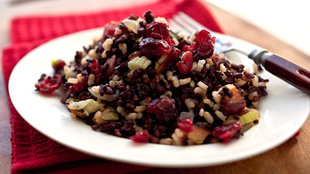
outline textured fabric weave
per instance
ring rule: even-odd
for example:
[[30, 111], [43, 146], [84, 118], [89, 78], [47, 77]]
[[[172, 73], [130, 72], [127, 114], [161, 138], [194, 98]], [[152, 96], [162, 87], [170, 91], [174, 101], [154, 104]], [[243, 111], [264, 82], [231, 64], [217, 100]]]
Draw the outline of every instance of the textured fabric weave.
[[[19, 17], [12, 20], [10, 34], [12, 45], [3, 50], [2, 64], [6, 87], [7, 87], [10, 74], [17, 62], [32, 49], [49, 40], [69, 33], [97, 27], [101, 27], [111, 20], [119, 20], [123, 19], [131, 14], [142, 16], [144, 12], [149, 9], [153, 11], [158, 16], [169, 18], [178, 11], [182, 11], [209, 28], [215, 31], [222, 32], [209, 10], [202, 3], [197, 0], [187, 0], [181, 1], [167, 0], [163, 0], [155, 3], [126, 9], [105, 11], [85, 14], [76, 14], [52, 16], [39, 16]], [[10, 119], [11, 124], [12, 162], [12, 173], [18, 173], [23, 171], [36, 172], [79, 173], [84, 171], [90, 173], [94, 172], [107, 173], [125, 173], [144, 170], [146, 167], [131, 165], [95, 158], [68, 148], [61, 145], [46, 137], [34, 129], [26, 122], [22, 118], [17, 112], [9, 99]]]

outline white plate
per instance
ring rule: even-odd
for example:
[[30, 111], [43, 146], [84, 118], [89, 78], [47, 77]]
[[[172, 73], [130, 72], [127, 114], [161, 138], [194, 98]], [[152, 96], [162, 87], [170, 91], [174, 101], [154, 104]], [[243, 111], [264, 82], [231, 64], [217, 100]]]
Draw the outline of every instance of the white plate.
[[[25, 56], [16, 66], [11, 75], [9, 83], [9, 91], [11, 99], [16, 109], [23, 118], [32, 126], [43, 134], [64, 145], [82, 152], [96, 156], [108, 159], [130, 163], [153, 166], [172, 167], [184, 167], [205, 166], [225, 163], [242, 159], [264, 152], [282, 143], [294, 135], [306, 120], [309, 113], [310, 100], [306, 95], [268, 73], [264, 72], [262, 76], [269, 79], [268, 88], [269, 95], [261, 101], [260, 110], [262, 117], [258, 125], [249, 130], [243, 137], [226, 145], [222, 144], [212, 144], [181, 147], [153, 144], [144, 144], [138, 145], [125, 138], [121, 138], [92, 130], [91, 127], [78, 120], [71, 118], [65, 106], [60, 103], [60, 99], [57, 95], [51, 96], [43, 96], [34, 91], [34, 85], [42, 73], [52, 73], [51, 63], [51, 59], [55, 59], [62, 58], [68, 61], [72, 60], [76, 50], [81, 50], [82, 46], [90, 43], [93, 37], [102, 33], [100, 29], [94, 29], [68, 35], [51, 41], [35, 49]], [[238, 55], [230, 55], [239, 59]], [[242, 61], [248, 61], [245, 57]]]

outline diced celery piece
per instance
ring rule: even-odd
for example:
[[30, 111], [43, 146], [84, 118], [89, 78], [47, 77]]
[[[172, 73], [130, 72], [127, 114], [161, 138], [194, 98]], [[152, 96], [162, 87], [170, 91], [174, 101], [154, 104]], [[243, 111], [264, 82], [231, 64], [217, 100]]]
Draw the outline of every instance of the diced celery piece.
[[245, 124], [241, 130], [239, 131], [242, 133], [246, 132], [248, 130], [255, 125], [253, 122], [251, 122], [246, 124]]
[[104, 110], [102, 114], [102, 119], [105, 120], [110, 121], [114, 120], [118, 120], [119, 119], [118, 114], [112, 109], [108, 108]]
[[235, 119], [234, 120], [233, 116], [231, 116], [227, 117], [227, 119], [222, 123], [225, 125], [227, 125], [234, 122], [239, 121]]
[[128, 66], [130, 70], [135, 70], [139, 68], [146, 69], [151, 63], [150, 59], [149, 61], [145, 56], [141, 57], [136, 57], [131, 60], [128, 62]]
[[254, 109], [250, 109], [249, 112], [246, 113], [240, 116], [240, 118], [239, 122], [244, 125], [252, 122], [256, 120], [259, 120], [260, 116], [260, 114], [258, 110]]
[[102, 105], [104, 104], [99, 103], [96, 101], [92, 99], [86, 99], [88, 100], [84, 100], [77, 102], [73, 102], [68, 105], [69, 108], [74, 110], [78, 110], [82, 109], [88, 112], [88, 113], [92, 113], [97, 111], [98, 110], [105, 105]]

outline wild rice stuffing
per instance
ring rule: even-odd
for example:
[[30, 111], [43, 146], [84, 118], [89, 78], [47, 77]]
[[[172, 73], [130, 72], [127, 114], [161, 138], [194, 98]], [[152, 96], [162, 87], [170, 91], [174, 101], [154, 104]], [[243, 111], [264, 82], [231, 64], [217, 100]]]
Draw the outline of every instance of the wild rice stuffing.
[[227, 143], [232, 139], [240, 137], [244, 131], [243, 127], [248, 127], [257, 123], [260, 116], [256, 109], [262, 96], [266, 96], [266, 80], [255, 74], [250, 73], [244, 70], [244, 66], [233, 64], [222, 55], [214, 54], [214, 39], [207, 30], [201, 30], [189, 38], [183, 34], [174, 32], [169, 29], [167, 22], [164, 18], [154, 16], [150, 11], [146, 11], [143, 18], [133, 15], [120, 22], [111, 22], [105, 26], [102, 37], [94, 40], [92, 45], [86, 47], [81, 51], [77, 51], [73, 61], [67, 64], [61, 60], [53, 61], [52, 65], [55, 71], [53, 76], [42, 75], [35, 87], [41, 94], [49, 94], [61, 87], [65, 92], [62, 102], [66, 104], [72, 115], [87, 123], [95, 130], [121, 137], [129, 138], [136, 142], [146, 142], [170, 145], [189, 145], [219, 142]]

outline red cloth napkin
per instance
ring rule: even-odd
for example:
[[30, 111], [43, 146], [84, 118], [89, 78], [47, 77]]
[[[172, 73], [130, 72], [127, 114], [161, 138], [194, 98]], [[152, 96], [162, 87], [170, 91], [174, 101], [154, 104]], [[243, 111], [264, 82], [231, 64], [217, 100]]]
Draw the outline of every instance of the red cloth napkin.
[[[59, 36], [78, 31], [103, 26], [108, 22], [112, 20], [119, 20], [123, 19], [131, 14], [142, 16], [144, 12], [149, 9], [153, 11], [158, 16], [169, 18], [178, 11], [182, 11], [186, 13], [202, 24], [215, 31], [222, 32], [210, 12], [204, 4], [197, 0], [186, 0], [182, 1], [166, 0], [162, 0], [155, 3], [119, 10], [113, 10], [84, 14], [76, 14], [57, 16], [42, 16], [20, 17], [14, 19], [11, 24], [11, 30], [10, 35], [12, 42], [11, 46], [3, 50], [2, 64], [6, 87], [7, 87], [10, 74], [17, 62], [32, 49], [45, 42]], [[147, 167], [138, 166], [110, 161], [96, 158], [76, 151], [63, 146], [46, 137], [34, 129], [27, 123], [25, 122], [17, 112], [9, 99], [10, 119], [11, 124], [12, 162], [11, 173], [19, 173], [24, 171], [33, 172], [81, 173], [84, 172], [90, 173], [94, 172], [107, 173], [125, 173], [139, 171], [147, 169]]]

